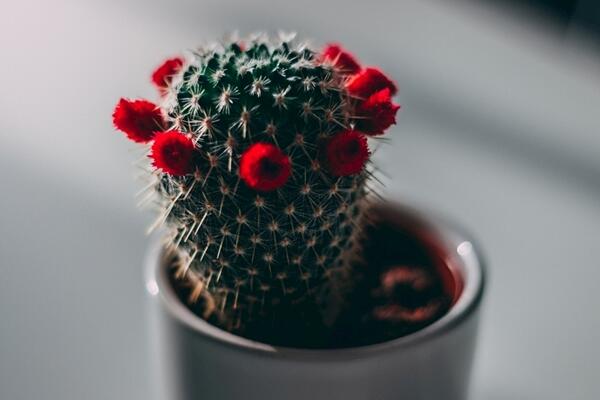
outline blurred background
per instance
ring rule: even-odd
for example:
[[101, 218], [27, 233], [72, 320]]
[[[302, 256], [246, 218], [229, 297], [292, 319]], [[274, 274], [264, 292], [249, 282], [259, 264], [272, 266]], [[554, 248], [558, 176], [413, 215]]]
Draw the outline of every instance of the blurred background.
[[142, 265], [147, 242], [144, 232], [152, 216], [136, 209], [134, 195], [141, 187], [132, 164], [140, 154], [111, 124], [111, 112], [119, 96], [156, 98], [148, 74], [166, 57], [230, 31], [294, 30], [320, 44], [340, 40], [367, 64], [379, 65], [399, 82], [401, 110], [398, 123], [388, 134], [391, 140], [375, 154], [387, 174], [385, 196], [443, 214], [465, 226], [483, 247], [490, 267], [490, 283], [485, 303], [471, 398], [485, 400], [600, 399], [600, 300], [598, 296], [600, 227], [600, 1], [486, 0], [320, 1], [107, 0], [5, 1], [0, 4], [0, 373], [0, 399], [152, 399], [145, 317]]

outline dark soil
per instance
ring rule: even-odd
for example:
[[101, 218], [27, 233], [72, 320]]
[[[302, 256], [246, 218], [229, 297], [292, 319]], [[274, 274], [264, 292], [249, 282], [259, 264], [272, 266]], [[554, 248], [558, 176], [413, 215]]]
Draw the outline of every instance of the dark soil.
[[[410, 211], [385, 206], [371, 210], [371, 224], [366, 227], [362, 258], [366, 260], [353, 266], [354, 287], [346, 296], [345, 305], [332, 327], [325, 325], [319, 308], [311, 302], [304, 304], [279, 304], [275, 310], [269, 312], [269, 318], [256, 318], [233, 332], [247, 338], [274, 345], [299, 348], [345, 348], [378, 343], [401, 337], [419, 330], [434, 322], [446, 313], [455, 299], [460, 282], [456, 282], [448, 264], [448, 251], [432, 227]], [[190, 289], [173, 278], [172, 282], [180, 298], [193, 311], [201, 317], [204, 306], [201, 302], [189, 304]], [[212, 317], [208, 321], [219, 326], [219, 321]]]

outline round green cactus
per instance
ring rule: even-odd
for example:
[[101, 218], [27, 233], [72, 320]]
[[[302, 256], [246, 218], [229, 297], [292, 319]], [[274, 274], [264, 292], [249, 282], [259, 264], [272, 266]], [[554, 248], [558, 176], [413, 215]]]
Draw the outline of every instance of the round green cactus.
[[[393, 122], [398, 107], [389, 98], [396, 90], [394, 84], [375, 68], [362, 69], [352, 57], [337, 46], [330, 46], [321, 54], [304, 45], [285, 40], [274, 42], [257, 37], [244, 41], [234, 41], [192, 51], [185, 61], [178, 59], [170, 60], [152, 76], [162, 93], [161, 117], [136, 114], [133, 104], [127, 116], [122, 103], [115, 112], [115, 125], [135, 140], [135, 129], [146, 129], [141, 141], [153, 142], [150, 152], [158, 179], [155, 187], [163, 208], [157, 226], [164, 222], [171, 233], [169, 243], [181, 253], [177, 275], [194, 281], [196, 296], [207, 296], [216, 309], [226, 314], [239, 310], [265, 309], [284, 301], [298, 301], [315, 295], [333, 275], [333, 271], [346, 268], [342, 255], [351, 244], [369, 173], [366, 167], [369, 156], [366, 136], [379, 134]], [[122, 122], [128, 118], [138, 121], [133, 128]], [[158, 132], [148, 136], [153, 124]]]

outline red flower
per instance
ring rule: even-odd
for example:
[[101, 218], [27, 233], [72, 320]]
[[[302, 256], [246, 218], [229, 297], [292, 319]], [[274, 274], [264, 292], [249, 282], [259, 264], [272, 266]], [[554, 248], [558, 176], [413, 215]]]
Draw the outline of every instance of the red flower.
[[359, 104], [356, 109], [357, 119], [357, 127], [362, 131], [371, 135], [378, 135], [383, 133], [391, 125], [396, 123], [396, 113], [401, 107], [391, 101], [391, 93], [388, 87], [373, 94], [365, 101]]
[[191, 139], [187, 137], [184, 133], [176, 131], [157, 132], [152, 148], [151, 156], [154, 166], [161, 169], [166, 173], [176, 176], [182, 176], [193, 172], [193, 160], [195, 147]]
[[323, 51], [322, 55], [324, 59], [332, 62], [334, 66], [340, 70], [344, 73], [349, 74], [354, 74], [359, 72], [361, 68], [360, 64], [352, 54], [344, 50], [340, 45], [336, 44], [328, 44]]
[[396, 84], [377, 68], [370, 67], [363, 70], [351, 78], [346, 86], [351, 95], [365, 99], [376, 92], [386, 88], [389, 88], [391, 95], [395, 95], [398, 91]]
[[156, 86], [162, 93], [167, 88], [171, 81], [173, 76], [180, 70], [183, 64], [183, 59], [177, 57], [175, 58], [168, 59], [153, 72], [152, 77], [152, 81]]
[[259, 142], [252, 145], [243, 153], [240, 163], [240, 176], [250, 188], [261, 191], [271, 191], [280, 187], [286, 183], [291, 173], [291, 163], [289, 157], [274, 145], [267, 143], [263, 143]]
[[356, 174], [361, 172], [368, 159], [370, 154], [366, 137], [358, 131], [346, 130], [331, 137], [327, 142], [325, 152], [329, 169], [334, 176], [346, 176]]
[[115, 127], [125, 133], [129, 139], [139, 143], [145, 143], [152, 140], [156, 131], [164, 130], [165, 124], [160, 109], [154, 104], [145, 100], [135, 100], [133, 101], [121, 98], [119, 102], [116, 106], [113, 113], [113, 123]]

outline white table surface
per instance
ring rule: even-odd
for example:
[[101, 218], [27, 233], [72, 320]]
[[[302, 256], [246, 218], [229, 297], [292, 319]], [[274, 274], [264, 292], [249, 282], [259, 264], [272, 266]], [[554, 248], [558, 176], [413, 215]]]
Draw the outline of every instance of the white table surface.
[[61, 1], [23, 1], [0, 5], [0, 246], [0, 398], [8, 400], [53, 399], [149, 399], [152, 393], [148, 369], [142, 265], [147, 240], [142, 233], [152, 217], [136, 210], [134, 194], [140, 186], [133, 177], [134, 147], [111, 129], [110, 113], [119, 96], [153, 96], [147, 74], [162, 58], [224, 31], [287, 28], [315, 37], [317, 44], [331, 38], [345, 43], [367, 63], [380, 65], [400, 82], [402, 111], [388, 143], [376, 155], [388, 177], [386, 195], [441, 212], [465, 225], [483, 246], [491, 269], [473, 381], [472, 400], [600, 399], [600, 314], [598, 246], [600, 239], [600, 59], [597, 50], [570, 31], [564, 36], [522, 16], [516, 18], [492, 8], [462, 1], [322, 2], [130, 1]]

